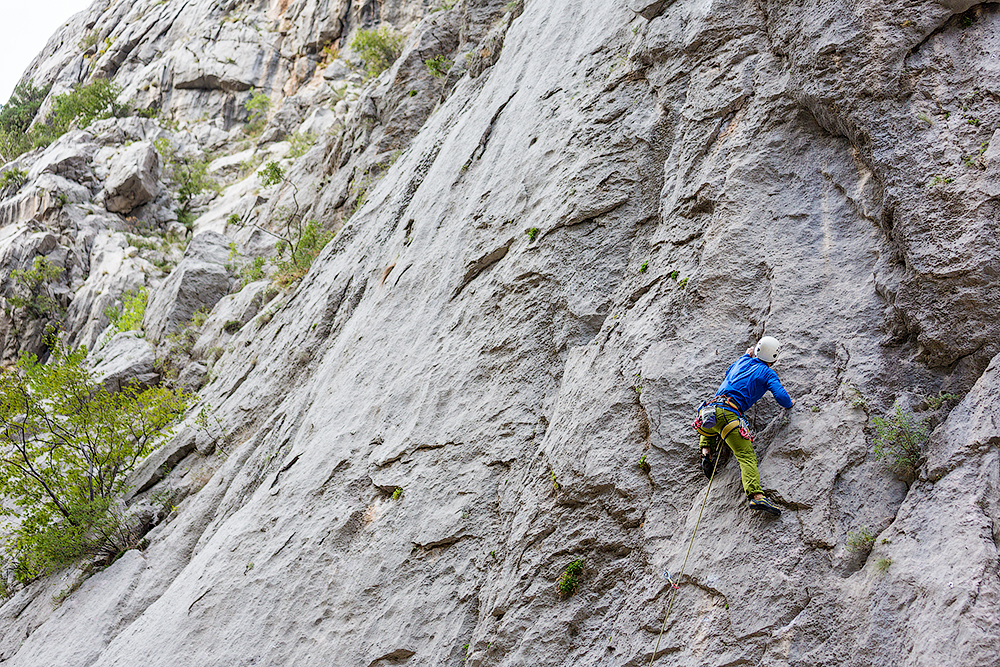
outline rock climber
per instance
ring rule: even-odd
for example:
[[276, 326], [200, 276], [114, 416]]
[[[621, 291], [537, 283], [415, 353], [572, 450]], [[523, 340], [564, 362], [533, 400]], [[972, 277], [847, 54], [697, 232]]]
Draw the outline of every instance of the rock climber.
[[725, 378], [713, 398], [700, 406], [694, 426], [700, 435], [701, 466], [706, 477], [711, 478], [716, 468], [716, 447], [720, 436], [740, 464], [742, 483], [749, 501], [749, 508], [778, 516], [781, 512], [779, 507], [762, 493], [756, 458], [751, 441], [751, 433], [744, 417], [747, 410], [769, 390], [781, 407], [789, 409], [795, 404], [782, 385], [776, 373], [771, 367], [778, 358], [780, 343], [775, 337], [765, 336], [727, 369]]

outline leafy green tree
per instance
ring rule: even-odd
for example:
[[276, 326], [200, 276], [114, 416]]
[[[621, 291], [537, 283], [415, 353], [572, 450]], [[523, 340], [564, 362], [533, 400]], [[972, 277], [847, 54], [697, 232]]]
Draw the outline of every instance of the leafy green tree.
[[56, 96], [53, 101], [53, 109], [50, 117], [53, 127], [60, 135], [69, 129], [74, 124], [82, 129], [96, 120], [121, 115], [123, 108], [116, 100], [121, 91], [120, 85], [107, 79], [95, 78], [90, 84], [77, 84], [69, 93]]
[[0, 494], [13, 501], [14, 507], [3, 508], [0, 513], [17, 516], [19, 521], [14, 537], [7, 543], [7, 556], [14, 564], [19, 580], [29, 581], [80, 556], [101, 550], [100, 538], [111, 531], [116, 519], [111, 509], [115, 498], [126, 490], [126, 479], [137, 463], [170, 434], [173, 419], [187, 407], [189, 396], [160, 387], [140, 390], [132, 386], [114, 394], [93, 380], [85, 362], [86, 348], [70, 351], [53, 339], [51, 361], [41, 365], [34, 356], [22, 356], [14, 368], [0, 374]]
[[928, 426], [925, 419], [920, 419], [911, 412], [897, 405], [892, 414], [885, 418], [875, 416], [871, 421], [875, 427], [874, 451], [876, 460], [883, 460], [890, 470], [905, 479], [913, 477], [923, 449], [929, 438]]
[[245, 102], [244, 107], [250, 113], [245, 130], [247, 134], [254, 136], [262, 132], [266, 125], [268, 114], [272, 105], [271, 97], [262, 91], [256, 89], [252, 89], [250, 98]]
[[134, 291], [128, 291], [123, 295], [121, 309], [117, 306], [110, 306], [105, 309], [105, 313], [117, 332], [134, 331], [141, 331], [145, 310], [148, 300], [148, 290], [144, 285]]
[[128, 108], [116, 101], [122, 89], [117, 83], [96, 77], [89, 84], [77, 84], [69, 92], [55, 96], [52, 101], [52, 109], [44, 123], [40, 122], [28, 129], [49, 89], [38, 89], [29, 84], [23, 90], [14, 105], [10, 102], [0, 112], [0, 153], [8, 161], [31, 149], [49, 145], [74, 126], [82, 128], [96, 120], [125, 114]]
[[26, 132], [35, 116], [41, 104], [49, 92], [50, 86], [42, 87], [33, 86], [33, 81], [21, 81], [14, 89], [7, 103], [0, 106], [0, 129], [7, 132]]

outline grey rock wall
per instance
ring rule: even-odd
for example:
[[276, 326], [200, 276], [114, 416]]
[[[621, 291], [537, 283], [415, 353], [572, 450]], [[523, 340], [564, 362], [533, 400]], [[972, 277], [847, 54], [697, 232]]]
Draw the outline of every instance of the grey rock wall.
[[[337, 112], [345, 125], [288, 168], [313, 216], [346, 221], [300, 283], [261, 306], [259, 282], [230, 298], [225, 236], [196, 236], [185, 258], [155, 292], [146, 321], [153, 342], [194, 311], [172, 293], [196, 258], [212, 276], [214, 311], [194, 350], [217, 349], [203, 388], [175, 438], [138, 469], [131, 501], [160, 517], [143, 552], [131, 551], [52, 609], [51, 599], [74, 573], [34, 582], [0, 607], [0, 657], [12, 665], [490, 665], [998, 665], [1000, 474], [995, 398], [1000, 387], [1000, 338], [996, 327], [998, 66], [1000, 11], [995, 4], [945, 3], [527, 1], [513, 4], [460, 2], [415, 24], [402, 59]], [[692, 408], [714, 392], [728, 364], [763, 333], [781, 338], [785, 352], [775, 367], [797, 404], [786, 413], [767, 397], [750, 411], [763, 485], [784, 510], [777, 520], [750, 514], [735, 462], [721, 468], [709, 491], [698, 465]], [[873, 453], [874, 421], [900, 405], [934, 428], [914, 478], [899, 480]], [[207, 12], [268, 12], [304, 50], [343, 29], [345, 6], [317, 3], [219, 8], [192, 2], [177, 26]], [[216, 221], [234, 210], [260, 221], [288, 202], [289, 190], [257, 191], [249, 178], [205, 214]], [[241, 92], [189, 64], [162, 76], [164, 99], [179, 100], [191, 90]], [[473, 54], [442, 82], [419, 65], [437, 54]], [[563, 598], [555, 586], [566, 565], [583, 559], [579, 591]], [[848, 549], [848, 534], [865, 528], [875, 539], [863, 551]], [[413, 21], [422, 11], [401, 3], [381, 10]], [[262, 74], [241, 64], [231, 80], [258, 81]], [[97, 23], [124, 34], [116, 8]], [[249, 247], [260, 240], [245, 228], [233, 234]], [[180, 72], [202, 87], [177, 90]], [[927, 401], [943, 391], [962, 399]]]

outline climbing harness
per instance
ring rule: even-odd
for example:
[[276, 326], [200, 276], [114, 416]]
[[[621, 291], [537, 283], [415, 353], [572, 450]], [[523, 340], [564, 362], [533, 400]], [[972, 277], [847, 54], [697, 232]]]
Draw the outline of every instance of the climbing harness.
[[[697, 416], [692, 426], [702, 436], [709, 437], [720, 436], [723, 443], [729, 434], [738, 427], [740, 436], [748, 440], [752, 440], [752, 431], [737, 404], [730, 397], [723, 395], [718, 395], [711, 401], [704, 402], [697, 408]], [[717, 424], [716, 407], [728, 408], [736, 413], [737, 419], [731, 420], [723, 426], [719, 433], [714, 430]]]
[[[711, 488], [716, 469], [713, 470], [698, 516], [680, 572], [675, 580], [670, 576], [670, 572], [666, 571], [664, 576], [671, 585], [673, 590], [659, 633], [656, 644], [649, 663], [651, 667], [656, 657], [660, 643], [674, 600], [679, 589], [678, 584], [683, 576], [693, 545], [694, 541]], [[716, 457], [716, 468], [720, 457]]]

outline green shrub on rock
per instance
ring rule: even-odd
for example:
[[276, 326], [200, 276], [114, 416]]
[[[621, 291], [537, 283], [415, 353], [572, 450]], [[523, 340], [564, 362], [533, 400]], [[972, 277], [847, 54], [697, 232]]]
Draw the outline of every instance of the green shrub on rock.
[[15, 309], [23, 312], [25, 316], [31, 319], [37, 319], [51, 315], [58, 314], [61, 309], [51, 290], [51, 283], [64, 272], [64, 268], [53, 263], [44, 256], [35, 256], [31, 268], [11, 271], [10, 276], [13, 283], [13, 294], [7, 298], [8, 304]]
[[364, 63], [368, 76], [373, 77], [377, 76], [390, 67], [395, 60], [401, 55], [405, 36], [390, 26], [384, 25], [378, 28], [368, 30], [360, 29], [355, 35], [350, 44], [351, 49], [355, 51]]
[[911, 478], [914, 474], [923, 448], [929, 438], [926, 421], [918, 418], [912, 413], [897, 405], [891, 415], [886, 418], [876, 417], [872, 419], [876, 432], [874, 444], [874, 452], [877, 460], [884, 460], [889, 470], [904, 478]]
[[120, 309], [116, 306], [108, 307], [105, 311], [110, 323], [117, 332], [134, 331], [141, 331], [146, 306], [148, 299], [148, 289], [144, 286], [137, 290], [126, 292], [122, 298], [122, 305]]

